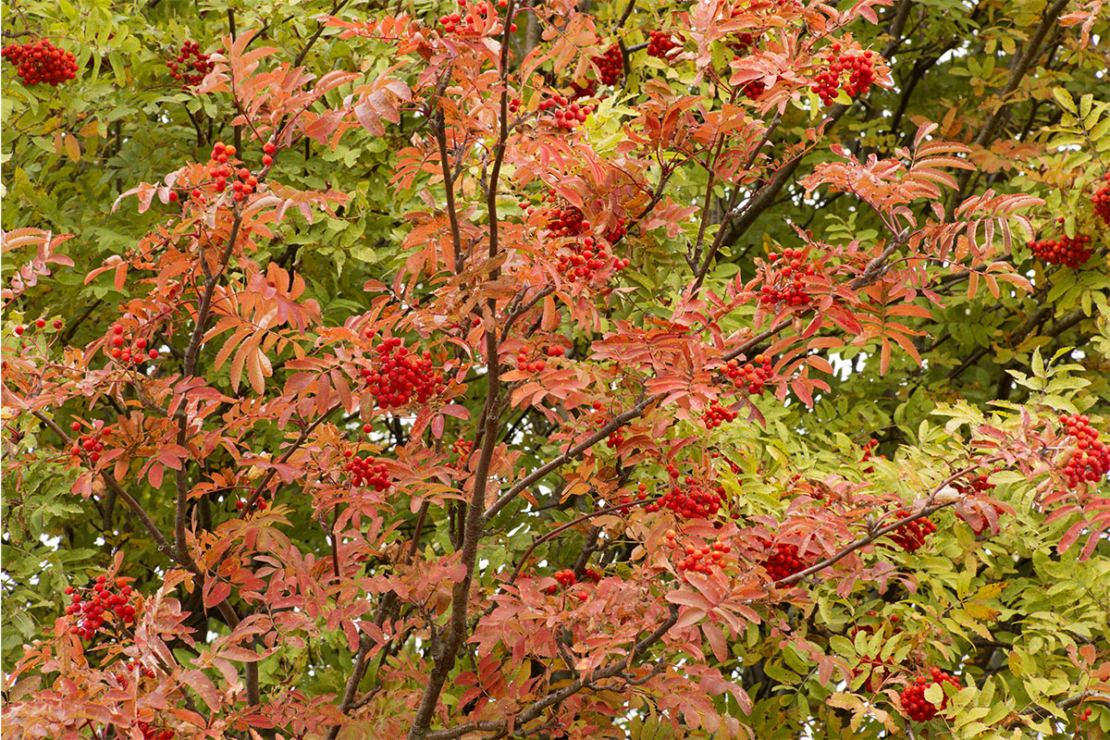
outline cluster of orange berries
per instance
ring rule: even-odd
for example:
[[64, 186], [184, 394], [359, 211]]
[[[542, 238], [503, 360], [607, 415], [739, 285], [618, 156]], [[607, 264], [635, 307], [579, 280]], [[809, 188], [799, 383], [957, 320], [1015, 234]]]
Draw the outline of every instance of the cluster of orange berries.
[[721, 406], [718, 402], [714, 401], [703, 415], [702, 420], [706, 428], [711, 430], [720, 426], [724, 423], [731, 422], [737, 418], [738, 412], [732, 411]]
[[1073, 237], [1062, 235], [1055, 239], [1031, 240], [1026, 244], [1038, 259], [1050, 264], [1062, 264], [1071, 269], [1077, 269], [1088, 260], [1093, 253], [1090, 236], [1080, 235]]
[[[686, 545], [683, 549], [684, 557], [676, 563], [676, 569], [685, 576], [689, 573], [709, 574], [716, 568], [720, 568], [722, 562], [731, 551], [731, 545], [719, 539], [709, 545], [704, 545], [699, 548], [692, 545]], [[668, 530], [665, 535], [666, 546], [675, 549], [680, 548], [675, 539], [675, 534], [673, 530]]]
[[557, 257], [556, 270], [561, 273], [565, 274], [573, 281], [579, 281], [588, 282], [594, 279], [597, 273], [608, 265], [612, 265], [616, 270], [623, 270], [630, 264], [630, 260], [626, 258], [617, 258], [610, 255], [604, 242], [595, 241], [594, 237], [585, 237], [581, 241], [562, 247]]
[[602, 55], [592, 57], [592, 61], [597, 65], [601, 84], [613, 86], [619, 83], [624, 73], [623, 56], [619, 45], [613, 44]]
[[546, 220], [544, 235], [548, 238], [576, 237], [591, 230], [591, 224], [584, 216], [582, 212], [578, 207], [568, 204], [552, 191], [545, 194], [543, 200], [554, 203], [551, 208], [545, 209], [542, 213]]
[[[443, 27], [445, 33], [462, 35], [481, 34], [477, 27], [482, 24], [495, 13], [491, 4], [482, 2], [474, 6], [468, 5], [467, 0], [457, 0], [460, 10], [440, 17], [439, 22]], [[498, 0], [498, 7], [505, 8], [508, 4], [507, 0]], [[510, 26], [510, 32], [517, 32], [517, 26], [513, 22]]]
[[[138, 670], [140, 678], [155, 678], [154, 671], [137, 661], [133, 659], [122, 664], [122, 669], [128, 672], [132, 672]], [[129, 684], [129, 678], [126, 672], [117, 672], [114, 677], [121, 687], [126, 688]]]
[[741, 91], [747, 98], [754, 101], [760, 99], [766, 90], [766, 85], [762, 79], [758, 79], [749, 81], [742, 86]]
[[525, 348], [518, 351], [517, 360], [517, 369], [523, 372], [528, 372], [535, 373], [542, 372], [546, 367], [546, 363], [542, 360], [530, 361], [528, 352]]
[[[888, 535], [895, 543], [908, 553], [914, 553], [924, 545], [927, 538], [938, 530], [936, 526], [927, 516], [903, 524]], [[904, 510], [899, 510], [894, 514], [897, 519], [907, 516], [908, 512]]]
[[560, 345], [552, 345], [547, 347], [545, 351], [548, 356], [553, 358], [558, 357], [563, 357], [565, 354], [566, 348]]
[[152, 360], [158, 359], [159, 353], [155, 348], [148, 349], [148, 340], [144, 338], [138, 338], [129, 346], [128, 339], [124, 336], [125, 328], [117, 322], [111, 328], [107, 341], [110, 348], [109, 353], [111, 357], [125, 363], [132, 362], [136, 364], [143, 362], [147, 359]]
[[[572, 99], [562, 95], [556, 95], [542, 100], [537, 107], [541, 113], [550, 114], [542, 119], [561, 129], [573, 130], [586, 120], [593, 111], [593, 105], [580, 105]], [[521, 103], [520, 98], [514, 98], [510, 104], [510, 109], [514, 114], [519, 110]]]
[[742, 364], [734, 359], [729, 361], [725, 367], [724, 374], [739, 390], [745, 391], [751, 395], [759, 395], [763, 393], [765, 385], [772, 376], [772, 364], [770, 358], [762, 354], [754, 356], [751, 362]]
[[467, 464], [468, 459], [473, 450], [474, 441], [460, 437], [455, 439], [452, 445], [452, 451], [456, 456], [456, 460], [447, 466], [454, 470], [461, 471], [465, 469]]
[[[35, 327], [39, 329], [45, 328], [48, 320], [40, 318], [34, 322]], [[14, 332], [18, 336], [23, 336], [27, 327], [19, 325], [15, 327]], [[60, 330], [64, 325], [62, 319], [55, 319], [53, 322], [53, 328], [56, 330]]]
[[[565, 589], [569, 588], [579, 583], [574, 571], [570, 569], [562, 569], [553, 574], [553, 578], [558, 582], [558, 586], [549, 586], [544, 590], [548, 595], [552, 595], [556, 594], [560, 586]], [[596, 584], [602, 579], [602, 573], [592, 568], [586, 567], [583, 572], [584, 579]], [[578, 592], [578, 599], [585, 601], [588, 597], [587, 592]]]
[[21, 44], [12, 44], [0, 50], [0, 57], [7, 59], [16, 67], [16, 72], [26, 87], [42, 83], [56, 86], [76, 77], [77, 66], [74, 54], [55, 47], [51, 42], [45, 39]]
[[919, 722], [925, 722], [934, 718], [938, 712], [943, 710], [948, 705], [948, 698], [945, 694], [939, 707], [927, 700], [924, 695], [926, 690], [932, 685], [940, 685], [948, 683], [958, 690], [962, 687], [960, 680], [937, 668], [931, 668], [929, 676], [918, 676], [913, 683], [906, 687], [901, 694], [901, 705], [910, 719]]
[[1084, 415], [1062, 415], [1061, 422], [1065, 427], [1067, 434], [1076, 440], [1076, 449], [1065, 467], [1064, 471], [1069, 487], [1074, 488], [1085, 482], [1098, 483], [1110, 470], [1110, 447], [1099, 440], [1099, 432], [1090, 426], [1088, 417]]
[[783, 250], [782, 254], [772, 253], [768, 255], [769, 261], [777, 264], [769, 283], [761, 288], [760, 302], [765, 306], [772, 306], [782, 303], [792, 306], [807, 306], [810, 300], [804, 288], [804, 279], [815, 274], [814, 264], [807, 262], [805, 250], [788, 248]]
[[[862, 450], [861, 463], [871, 460], [874, 452], [880, 443], [876, 438], [872, 438], [862, 446]], [[863, 469], [863, 473], [872, 473], [874, 470], [874, 466], [869, 466]], [[885, 456], [878, 456], [882, 459], [885, 459]]]
[[103, 630], [107, 616], [114, 615], [122, 624], [131, 624], [135, 620], [137, 608], [134, 602], [136, 596], [124, 578], [110, 581], [106, 576], [102, 575], [97, 577], [92, 589], [77, 590], [72, 587], [66, 587], [64, 593], [70, 596], [71, 603], [65, 609], [66, 616], [80, 615], [74, 632], [86, 640], [90, 640], [99, 632]]
[[624, 494], [621, 499], [621, 503], [626, 504], [632, 503], [636, 500], [643, 501], [647, 499], [647, 485], [641, 482], [637, 487], [635, 496]]
[[669, 31], [653, 30], [649, 32], [649, 39], [647, 47], [647, 55], [662, 59], [666, 59], [672, 50], [682, 47], [682, 43], [681, 38], [677, 39]]
[[775, 582], [783, 580], [794, 574], [802, 571], [807, 567], [800, 557], [800, 553], [796, 545], [785, 543], [779, 543], [772, 546], [763, 564], [771, 578]]
[[143, 721], [139, 721], [135, 724], [143, 734], [143, 740], [171, 740], [176, 735], [173, 730], [165, 728], [160, 729], [149, 724]]
[[[214, 145], [211, 160], [218, 165], [210, 171], [214, 179], [214, 185], [217, 192], [221, 193], [226, 190], [228, 179], [234, 176], [238, 178], [231, 185], [234, 201], [241, 201], [247, 196], [255, 192], [258, 186], [258, 179], [247, 167], [233, 168], [227, 164], [229, 160], [234, 158], [237, 152], [235, 146], [218, 142]], [[263, 158], [263, 162], [266, 166], [272, 163], [272, 155], [276, 150], [275, 144], [268, 143], [262, 148], [266, 153]], [[192, 197], [199, 200], [202, 196], [199, 190], [193, 189]], [[176, 200], [176, 194], [171, 192], [170, 199]]]
[[[70, 451], [73, 457], [79, 457], [83, 454], [87, 454], [90, 462], [94, 464], [98, 463], [104, 448], [104, 442], [112, 433], [111, 428], [100, 428], [90, 433], [81, 435]], [[79, 432], [82, 428], [81, 422], [73, 421], [70, 427], [73, 432]]]
[[201, 53], [198, 44], [192, 41], [186, 41], [182, 46], [178, 54], [174, 59], [167, 62], [167, 66], [170, 70], [170, 77], [175, 80], [181, 82], [184, 87], [197, 86], [214, 67], [214, 63], [209, 60], [209, 55]]
[[[377, 356], [375, 369], [366, 368], [361, 371], [369, 392], [373, 395], [379, 407], [387, 409], [407, 406], [412, 403], [422, 404], [444, 388], [443, 376], [432, 363], [430, 351], [425, 351], [422, 355], [417, 352], [410, 352], [402, 344], [402, 339], [393, 337], [384, 339], [375, 349]], [[367, 330], [366, 337], [373, 338], [373, 331]]]
[[[867, 50], [860, 56], [850, 55], [840, 56], [841, 44], [834, 43], [826, 55], [827, 67], [815, 76], [811, 90], [821, 98], [823, 105], [828, 106], [835, 101], [840, 88], [850, 97], [866, 94], [876, 78], [872, 60], [873, 52]], [[849, 80], [842, 85], [841, 77], [844, 71], [849, 71]]]
[[721, 508], [726, 492], [722, 484], [712, 488], [705, 486], [692, 476], [687, 476], [683, 481], [685, 489], [678, 479], [682, 476], [675, 465], [669, 464], [666, 469], [670, 477], [670, 490], [659, 501], [648, 504], [645, 508], [648, 513], [668, 509], [679, 519], [690, 519], [694, 518], [705, 519], [713, 518]]
[[[544, 195], [544, 200], [553, 203], [552, 207], [545, 209], [542, 213], [546, 219], [544, 236], [548, 238], [560, 238], [575, 237], [592, 232], [592, 223], [585, 218], [581, 210], [576, 206], [571, 205], [552, 191]], [[615, 217], [602, 238], [611, 244], [622, 238], [627, 232], [625, 217]], [[532, 208], [525, 209], [530, 213]]]
[[385, 463], [375, 463], [371, 457], [364, 458], [354, 455], [353, 451], [347, 449], [343, 455], [348, 458], [345, 468], [349, 475], [352, 485], [356, 487], [373, 487], [378, 493], [389, 489], [392, 483]]
[[1103, 179], [1107, 182], [1103, 186], [1092, 195], [1091, 200], [1096, 214], [1108, 225], [1110, 225], [1110, 174], [1106, 174]]

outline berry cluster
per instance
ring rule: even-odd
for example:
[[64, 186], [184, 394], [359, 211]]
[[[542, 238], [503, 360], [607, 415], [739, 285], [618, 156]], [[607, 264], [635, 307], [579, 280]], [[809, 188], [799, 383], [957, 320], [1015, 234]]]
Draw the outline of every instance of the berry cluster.
[[[139, 674], [139, 678], [155, 678], [155, 672], [133, 659], [121, 665], [123, 671], [132, 672], [138, 670]], [[129, 677], [127, 673], [121, 672], [117, 672], [114, 677], [122, 688], [126, 688], [129, 684]]]
[[[705, 545], [699, 548], [689, 545], [685, 546], [684, 550], [685, 556], [676, 563], [676, 569], [683, 574], [684, 580], [688, 573], [695, 573], [710, 574], [714, 568], [719, 568], [722, 562], [731, 551], [731, 546], [725, 542], [719, 539], [710, 545]], [[675, 540], [675, 534], [673, 530], [668, 530], [665, 536], [667, 546], [673, 548], [679, 547]]]
[[[903, 524], [888, 535], [892, 540], [906, 552], [913, 553], [923, 546], [928, 536], [938, 531], [936, 526], [927, 516]], [[908, 515], [908, 511], [900, 510], [895, 513], [895, 519], [900, 519]]]
[[1110, 225], [1110, 174], [1103, 177], [1108, 182], [1104, 185], [1092, 195], [1091, 199], [1096, 215], [1100, 217], [1107, 225]]
[[948, 683], [958, 690], [962, 687], [960, 680], [937, 668], [932, 668], [929, 676], [918, 676], [915, 681], [904, 689], [901, 695], [902, 706], [911, 720], [919, 722], [925, 722], [934, 718], [939, 711], [943, 711], [948, 703], [948, 698], [945, 694], [939, 707], [928, 701], [923, 694], [932, 685], [940, 685]]
[[[635, 497], [628, 495], [622, 496], [621, 501], [622, 503], [627, 504], [631, 503], [635, 500], [644, 501], [647, 497], [647, 485], [641, 482], [638, 485]], [[623, 443], [623, 436], [621, 440]]]
[[627, 232], [626, 223], [626, 219], [622, 217], [617, 217], [609, 230], [604, 235], [605, 240], [612, 244], [623, 238]]
[[676, 466], [669, 464], [666, 469], [670, 477], [671, 490], [659, 500], [646, 506], [646, 511], [653, 512], [667, 509], [680, 519], [702, 518], [706, 519], [714, 517], [721, 508], [726, 493], [724, 487], [719, 485], [714, 488], [708, 488], [691, 475], [684, 479], [685, 488], [679, 483], [680, 474]]
[[715, 400], [703, 415], [702, 420], [706, 428], [710, 430], [718, 427], [725, 423], [735, 420], [738, 416], [738, 412], [732, 411], [719, 405]]
[[775, 582], [783, 580], [796, 573], [800, 572], [805, 569], [806, 565], [799, 556], [799, 551], [796, 545], [784, 543], [780, 543], [772, 546], [763, 564], [771, 578]]
[[1092, 709], [1088, 708], [1078, 712], [1076, 716], [1078, 721], [1085, 721], [1089, 720], [1092, 714]]
[[[426, 351], [421, 355], [415, 352], [411, 353], [403, 346], [401, 338], [385, 338], [375, 349], [377, 356], [375, 369], [362, 369], [362, 376], [380, 408], [387, 409], [407, 406], [413, 403], [422, 404], [441, 390], [444, 385], [443, 377], [432, 362], [430, 352]], [[373, 333], [367, 329], [367, 338], [372, 337]]]
[[541, 372], [545, 369], [546, 365], [543, 360], [529, 361], [529, 354], [526, 349], [522, 349], [518, 352], [517, 359], [517, 369], [523, 372], [537, 373]]
[[649, 32], [649, 39], [647, 47], [647, 55], [662, 59], [666, 59], [672, 50], [683, 47], [681, 37], [676, 39], [670, 32], [658, 30], [653, 30]]
[[559, 585], [565, 589], [579, 583], [572, 569], [562, 569], [553, 575], [554, 579], [558, 582], [558, 586], [550, 586], [545, 589], [545, 592], [550, 595], [554, 595], [558, 591]]
[[545, 210], [544, 215], [546, 219], [545, 236], [549, 238], [575, 237], [591, 230], [591, 223], [585, 219], [581, 210], [577, 207], [569, 204], [562, 200], [553, 192], [549, 192], [544, 199], [556, 203], [553, 207]]
[[143, 740], [171, 740], [175, 735], [175, 731], [168, 729], [159, 729], [143, 721], [139, 721], [135, 724], [143, 734]]
[[1067, 434], [1076, 440], [1076, 449], [1065, 466], [1064, 473], [1070, 488], [1075, 488], [1084, 482], [1097, 483], [1110, 471], [1110, 447], [1099, 440], [1099, 432], [1089, 425], [1089, 418], [1084, 415], [1062, 415], [1061, 422], [1065, 427]]
[[729, 361], [723, 371], [726, 377], [733, 382], [737, 389], [744, 391], [752, 395], [761, 395], [765, 385], [772, 375], [772, 364], [770, 358], [761, 354], [754, 357], [752, 361], [742, 365], [735, 359]]
[[112, 326], [108, 337], [109, 353], [111, 357], [125, 363], [132, 362], [136, 364], [143, 363], [146, 359], [155, 360], [159, 358], [158, 350], [152, 348], [148, 349], [148, 340], [144, 338], [139, 338], [131, 342], [124, 335], [125, 330], [123, 326], [117, 323]]
[[599, 73], [599, 79], [602, 84], [613, 86], [617, 85], [624, 75], [623, 56], [619, 45], [613, 44], [602, 55], [592, 57], [592, 61], [597, 65]]
[[558, 128], [569, 130], [573, 130], [586, 120], [593, 111], [593, 106], [587, 104], [582, 106], [565, 96], [560, 95], [542, 100], [538, 107], [541, 112], [552, 111], [551, 116], [544, 119]]
[[[840, 43], [834, 43], [826, 55], [827, 67], [815, 76], [811, 90], [820, 97], [824, 106], [832, 105], [836, 98], [840, 88], [850, 97], [866, 94], [876, 78], [872, 60], [873, 52], [865, 51], [861, 56], [849, 55], [840, 56], [841, 47]], [[844, 71], [849, 71], [849, 80], [842, 85], [841, 77]]]
[[[71, 449], [71, 455], [78, 458], [83, 454], [87, 454], [91, 463], [96, 464], [100, 459], [100, 454], [104, 449], [104, 442], [111, 434], [111, 429], [107, 428], [95, 429], [91, 434], [82, 434]], [[72, 432], [79, 432], [83, 426], [77, 420], [71, 423]]]
[[609, 254], [605, 243], [596, 241], [591, 236], [561, 248], [557, 257], [556, 271], [566, 274], [572, 281], [590, 282], [600, 270], [609, 265], [618, 270], [623, 270], [630, 264], [630, 260], [626, 258], [616, 258]]
[[[546, 220], [544, 234], [545, 238], [569, 238], [591, 233], [592, 225], [579, 208], [570, 204], [553, 192], [549, 192], [544, 196], [544, 200], [553, 203], [552, 207], [543, 210], [542, 213]], [[625, 236], [627, 232], [625, 217], [615, 217], [612, 223], [603, 236], [604, 240], [612, 244]], [[530, 207], [527, 211], [532, 212]]]
[[21, 44], [13, 44], [0, 49], [0, 57], [7, 59], [16, 67], [16, 72], [26, 87], [42, 83], [56, 86], [76, 77], [77, 65], [73, 54], [53, 46], [51, 42], [45, 39]]
[[766, 90], [766, 86], [762, 79], [757, 80], [752, 80], [746, 83], [741, 87], [741, 93], [751, 100], [757, 100], [763, 95]]
[[448, 464], [449, 468], [459, 471], [465, 470], [469, 457], [473, 450], [474, 442], [470, 440], [460, 437], [455, 440], [452, 445], [452, 452], [457, 456], [455, 461]]
[[[227, 189], [227, 180], [233, 176], [238, 178], [232, 182], [233, 199], [240, 202], [247, 196], [255, 192], [258, 186], [258, 180], [247, 167], [233, 168], [227, 164], [229, 160], [234, 158], [237, 152], [236, 147], [218, 142], [214, 145], [211, 159], [218, 165], [210, 171], [213, 177], [216, 191], [222, 193]], [[271, 143], [267, 143], [263, 150], [267, 152], [262, 161], [267, 165], [273, 162], [271, 154], [277, 148]], [[193, 199], [200, 199], [201, 195], [200, 190], [193, 190], [192, 195]], [[170, 200], [176, 200], [172, 192]]]
[[176, 81], [181, 82], [183, 87], [197, 86], [203, 79], [214, 67], [214, 63], [209, 60], [209, 55], [201, 53], [198, 44], [192, 41], [186, 41], [182, 46], [175, 59], [169, 61], [165, 64], [170, 70], [170, 77]]
[[67, 615], [80, 615], [74, 632], [84, 639], [90, 640], [103, 629], [107, 617], [113, 615], [124, 624], [131, 624], [135, 620], [137, 608], [134, 602], [136, 596], [124, 578], [110, 581], [106, 576], [102, 575], [97, 577], [92, 589], [77, 590], [67, 586], [63, 593], [70, 596], [71, 603], [64, 609]]
[[[749, 32], [732, 34], [732, 39], [727, 42], [727, 46], [732, 50], [737, 58], [747, 53], [758, 39], [758, 34], [754, 34]], [[744, 8], [738, 6], [733, 8], [731, 16], [735, 17], [745, 12]]]
[[571, 99], [592, 98], [597, 94], [598, 82], [596, 79], [589, 79], [583, 85], [572, 81], [569, 85], [571, 92]]
[[[880, 443], [874, 437], [862, 446], [862, 450], [861, 463], [866, 462], [872, 459], [873, 453]], [[872, 473], [874, 470], [874, 465], [861, 469], [865, 473]], [[885, 455], [880, 456], [880, 458], [885, 460]]]
[[[487, 19], [497, 14], [490, 3], [479, 3], [474, 6], [468, 6], [467, 0], [458, 0], [459, 10], [441, 17], [439, 21], [445, 33], [461, 35], [480, 35], [482, 32], [475, 28], [480, 25], [484, 26]], [[505, 8], [508, 4], [507, 0], [498, 0], [498, 7]], [[510, 27], [510, 32], [516, 32], [517, 27], [514, 22]]]
[[346, 450], [344, 454], [348, 459], [345, 469], [349, 474], [352, 485], [356, 487], [373, 487], [378, 493], [387, 490], [391, 487], [391, 479], [387, 471], [387, 466], [382, 462], [375, 463], [371, 457], [364, 458], [354, 455], [351, 450]]
[[559, 357], [563, 357], [565, 354], [566, 348], [560, 345], [551, 345], [546, 348], [545, 351], [548, 356], [554, 358]]
[[1026, 244], [1032, 251], [1035, 257], [1049, 264], [1062, 264], [1072, 269], [1077, 269], [1089, 259], [1093, 253], [1093, 249], [1090, 245], [1091, 237], [1084, 235], [1078, 235], [1074, 237], [1063, 235], [1054, 239], [1046, 239], [1038, 241], [1031, 240]]
[[761, 289], [760, 303], [765, 306], [784, 304], [792, 307], [808, 305], [810, 299], [804, 288], [804, 279], [815, 274], [814, 264], [807, 262], [804, 250], [786, 248], [782, 254], [774, 253], [769, 254], [769, 262], [776, 263], [776, 269], [772, 272], [770, 280]]
[[[40, 318], [34, 322], [34, 326], [39, 329], [45, 328], [47, 324], [47, 320]], [[19, 325], [14, 328], [14, 333], [18, 336], [23, 336], [27, 327]], [[55, 330], [60, 330], [64, 325], [62, 319], [55, 319], [52, 325]]]

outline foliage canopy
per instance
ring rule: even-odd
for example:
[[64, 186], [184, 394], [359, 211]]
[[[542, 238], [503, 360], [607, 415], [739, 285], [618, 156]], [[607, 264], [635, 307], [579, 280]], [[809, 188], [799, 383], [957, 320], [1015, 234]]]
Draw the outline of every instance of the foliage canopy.
[[1105, 99], [1110, 18], [1103, 0], [721, 0], [292, 2], [20, 0], [3, 5], [3, 722], [5, 738], [410, 738], [660, 738], [1103, 737], [1110, 729], [1110, 357], [1110, 100]]

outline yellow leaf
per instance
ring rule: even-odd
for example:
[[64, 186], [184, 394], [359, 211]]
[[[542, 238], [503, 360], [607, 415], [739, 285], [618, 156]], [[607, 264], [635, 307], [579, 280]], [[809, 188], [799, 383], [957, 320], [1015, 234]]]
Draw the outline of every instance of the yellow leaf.
[[966, 612], [975, 619], [983, 621], [987, 621], [995, 619], [1000, 614], [999, 610], [993, 608], [977, 602], [968, 602], [964, 607]]
[[80, 160], [81, 156], [81, 151], [80, 146], [75, 135], [71, 134], [66, 134], [64, 138], [64, 143], [67, 155], [72, 161], [76, 162]]

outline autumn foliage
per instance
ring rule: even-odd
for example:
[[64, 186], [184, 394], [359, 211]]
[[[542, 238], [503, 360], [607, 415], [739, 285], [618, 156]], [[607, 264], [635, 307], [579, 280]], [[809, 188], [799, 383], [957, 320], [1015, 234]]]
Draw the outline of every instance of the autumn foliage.
[[79, 1], [5, 8], [3, 282], [3, 737], [105, 740], [645, 738], [1103, 737], [1110, 729], [1110, 215], [1110, 100], [1105, 99], [1108, 11], [1101, 0], [929, 4], [911, 0], [697, 0], [681, 3], [484, 0], [249, 7], [156, 0], [127, 8]]

